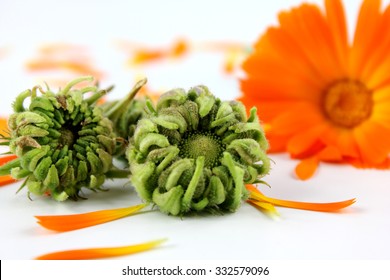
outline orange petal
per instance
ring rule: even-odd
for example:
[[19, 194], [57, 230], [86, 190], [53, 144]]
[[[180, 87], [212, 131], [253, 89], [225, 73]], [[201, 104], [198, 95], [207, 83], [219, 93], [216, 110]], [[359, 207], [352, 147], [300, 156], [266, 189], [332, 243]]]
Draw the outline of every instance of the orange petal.
[[268, 202], [278, 206], [293, 208], [305, 210], [319, 211], [330, 212], [337, 211], [353, 204], [357, 200], [353, 199], [338, 202], [324, 203], [318, 203], [300, 202], [270, 198], [262, 194], [255, 186], [251, 185], [246, 185], [246, 187], [250, 192], [250, 199], [256, 200], [262, 202]]
[[9, 175], [4, 175], [6, 176], [0, 176], [0, 186], [4, 186], [12, 183], [17, 182], [17, 180], [13, 178]]
[[345, 14], [343, 6], [341, 0], [325, 0], [326, 14], [328, 24], [331, 31], [332, 36], [334, 40], [335, 47], [340, 65], [345, 66], [347, 65], [348, 51], [348, 37], [346, 23]]
[[322, 76], [322, 81], [327, 82], [338, 78], [345, 75], [345, 74], [339, 64], [334, 58], [334, 46], [329, 45], [330, 33], [329, 28], [326, 24], [325, 19], [317, 5], [303, 4], [297, 8], [293, 9], [289, 12], [283, 12], [279, 14], [279, 20], [281, 28], [287, 31], [291, 38], [295, 38], [296, 43], [301, 49], [310, 62], [311, 69], [313, 69], [314, 74], [318, 74]]
[[366, 121], [354, 130], [354, 134], [360, 151], [362, 160], [369, 165], [375, 165], [380, 163], [384, 161], [388, 156], [390, 152], [390, 141], [387, 139], [390, 139], [390, 128], [385, 127], [380, 124], [373, 121]]
[[14, 160], [14, 159], [18, 157], [15, 155], [7, 155], [5, 156], [1, 156], [0, 159], [0, 166], [1, 166], [9, 162], [10, 161]]
[[85, 75], [93, 75], [96, 79], [100, 79], [103, 77], [103, 73], [82, 61], [57, 60], [45, 59], [45, 58], [39, 60], [31, 61], [26, 65], [29, 70], [34, 71], [40, 71], [58, 69], [63, 69], [80, 74]]
[[123, 208], [104, 210], [86, 213], [81, 214], [67, 215], [41, 216], [34, 216], [38, 219], [38, 223], [42, 226], [48, 229], [56, 231], [69, 231], [88, 227], [104, 223], [118, 219], [128, 216], [137, 212], [146, 206], [146, 204], [139, 204], [139, 205]]
[[255, 200], [249, 199], [247, 202], [250, 204], [263, 211], [267, 214], [272, 218], [275, 218], [280, 216], [273, 204], [267, 202], [263, 202]]
[[312, 157], [300, 161], [300, 163], [296, 166], [295, 171], [295, 173], [299, 179], [304, 180], [306, 180], [312, 177], [317, 169], [318, 167], [319, 161], [317, 157]]
[[91, 259], [106, 258], [127, 255], [145, 251], [153, 249], [157, 246], [166, 241], [166, 239], [162, 239], [145, 243], [134, 245], [118, 247], [94, 248], [73, 250], [50, 253], [36, 257], [37, 260], [80, 260]]
[[171, 56], [175, 57], [179, 57], [183, 55], [187, 52], [188, 52], [189, 48], [189, 44], [186, 40], [182, 39], [178, 39], [172, 47], [171, 52]]
[[333, 146], [327, 146], [317, 154], [318, 159], [322, 161], [333, 162], [339, 162], [343, 159], [340, 153], [339, 149]]
[[327, 124], [320, 124], [320, 125], [312, 127], [300, 132], [299, 134], [295, 134], [289, 141], [287, 146], [287, 150], [291, 155], [292, 157], [297, 158], [301, 158], [299, 159], [310, 157], [316, 154], [326, 146], [321, 142], [321, 137], [327, 128]]
[[349, 129], [345, 129], [336, 127], [332, 127], [326, 130], [322, 136], [322, 140], [326, 146], [331, 146], [337, 148], [338, 152], [344, 157], [350, 157], [355, 158], [359, 156], [357, 145], [355, 138], [353, 134], [353, 130]]
[[366, 58], [371, 55], [369, 46], [371, 43], [373, 38], [376, 33], [380, 18], [380, 12], [381, 0], [365, 0], [362, 4], [359, 14], [354, 37], [353, 45], [351, 49], [350, 64], [351, 62], [350, 69], [352, 75], [351, 79], [359, 78], [363, 70], [363, 68], [366, 62]]
[[288, 136], [284, 136], [274, 135], [270, 133], [266, 133], [269, 144], [270, 145], [268, 150], [267, 151], [267, 152], [272, 153], [277, 153], [286, 151], [286, 146], [289, 139], [289, 137]]
[[[385, 10], [381, 15], [381, 19], [376, 29], [376, 33], [373, 37], [368, 48], [369, 52], [369, 55], [364, 57], [364, 70], [361, 77], [361, 81], [366, 81], [370, 80], [373, 76], [377, 76], [374, 72], [380, 71], [381, 65], [388, 63], [386, 59], [388, 55], [388, 50], [390, 47], [390, 36], [383, 36], [384, 34], [388, 34], [390, 30], [390, 6], [387, 6]], [[371, 86], [373, 83], [368, 82], [368, 86], [372, 88]]]
[[167, 53], [163, 51], [158, 50], [154, 51], [150, 50], [140, 50], [136, 52], [133, 57], [129, 62], [130, 65], [137, 65], [154, 61], [157, 61], [162, 59], [166, 57], [167, 55]]
[[[295, 134], [322, 123], [324, 119], [322, 115], [318, 106], [308, 102], [296, 103], [284, 112], [280, 112], [279, 116], [275, 118], [272, 124], [272, 130], [276, 133], [282, 135]], [[303, 115], [302, 112], [306, 112]]]
[[6, 118], [0, 117], [0, 134], [1, 134], [8, 129], [7, 120]]

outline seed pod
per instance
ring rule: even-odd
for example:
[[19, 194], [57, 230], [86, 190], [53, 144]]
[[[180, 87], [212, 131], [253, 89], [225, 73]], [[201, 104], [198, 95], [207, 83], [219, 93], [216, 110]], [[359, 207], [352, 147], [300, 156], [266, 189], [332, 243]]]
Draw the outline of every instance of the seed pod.
[[263, 182], [259, 179], [269, 172], [270, 162], [265, 151], [269, 147], [256, 113], [256, 108], [252, 108], [247, 118], [245, 106], [236, 101], [224, 102], [212, 95], [206, 86], [197, 86], [186, 92], [182, 89], [176, 89], [163, 94], [157, 103], [156, 109], [148, 102], [149, 113], [138, 122], [133, 136], [130, 140], [127, 156], [130, 165], [131, 181], [142, 199], [157, 205], [161, 211], [173, 215], [183, 215], [191, 212], [202, 211], [235, 211], [240, 205], [242, 200], [247, 198], [248, 194], [244, 184]]
[[[20, 94], [13, 105], [14, 112], [9, 119], [10, 136], [8, 140], [10, 151], [17, 155], [17, 159], [5, 165], [0, 167], [0, 175], [10, 174], [18, 179], [25, 178], [24, 184], [31, 193], [38, 195], [51, 195], [55, 200], [62, 201], [68, 198], [75, 199], [79, 198], [79, 192], [83, 186], [92, 190], [99, 190], [104, 181], [106, 173], [112, 168], [112, 155], [115, 149], [115, 138], [111, 121], [104, 117], [102, 109], [96, 107], [94, 103], [107, 92], [103, 90], [99, 90], [93, 86], [86, 87], [74, 90], [73, 86], [84, 81], [92, 81], [93, 77], [84, 77], [72, 81], [63, 89], [56, 93], [52, 92], [48, 87], [46, 91], [39, 87], [28, 90]], [[23, 102], [30, 96], [30, 106], [25, 108]], [[84, 98], [84, 94], [88, 92], [93, 94], [88, 98]], [[41, 93], [39, 97], [37, 90]]]

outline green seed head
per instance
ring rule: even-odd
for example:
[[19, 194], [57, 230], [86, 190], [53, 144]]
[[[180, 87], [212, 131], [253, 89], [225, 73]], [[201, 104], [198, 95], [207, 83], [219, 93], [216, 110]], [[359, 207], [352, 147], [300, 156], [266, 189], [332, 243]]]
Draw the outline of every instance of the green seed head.
[[[16, 160], [0, 168], [0, 173], [8, 172], [17, 179], [26, 178], [24, 184], [28, 187], [29, 192], [39, 195], [50, 195], [56, 200], [62, 201], [68, 198], [77, 199], [82, 186], [96, 191], [104, 182], [106, 172], [112, 167], [112, 155], [115, 149], [115, 138], [111, 121], [104, 116], [102, 110], [93, 105], [106, 92], [93, 86], [76, 89], [72, 88], [75, 84], [85, 81], [91, 81], [93, 77], [83, 77], [70, 82], [65, 88], [56, 93], [52, 92], [48, 87], [46, 91], [38, 87], [25, 91], [18, 96], [13, 106], [14, 112], [9, 119], [10, 136], [9, 145], [10, 151], [18, 156]], [[30, 99], [29, 106], [24, 108], [24, 101], [28, 98]], [[88, 92], [93, 94], [88, 98], [84, 98], [84, 94]], [[39, 96], [37, 90], [42, 94]]]
[[206, 86], [199, 86], [191, 89], [187, 92], [182, 89], [176, 89], [163, 94], [154, 108], [149, 102], [147, 115], [138, 122], [133, 136], [130, 140], [127, 156], [132, 176], [131, 180], [142, 199], [155, 204], [164, 212], [173, 215], [183, 215], [187, 213], [198, 211], [235, 211], [248, 194], [244, 186], [245, 184], [261, 182], [260, 178], [269, 172], [269, 159], [265, 152], [268, 145], [254, 107], [247, 118], [245, 107], [238, 101], [223, 102], [211, 94]]
[[221, 140], [219, 136], [212, 134], [208, 132], [203, 132], [193, 132], [183, 136], [179, 144], [180, 151], [179, 156], [183, 158], [189, 158], [196, 159], [202, 155], [205, 159], [205, 167], [210, 168], [218, 165], [223, 151], [225, 147]]

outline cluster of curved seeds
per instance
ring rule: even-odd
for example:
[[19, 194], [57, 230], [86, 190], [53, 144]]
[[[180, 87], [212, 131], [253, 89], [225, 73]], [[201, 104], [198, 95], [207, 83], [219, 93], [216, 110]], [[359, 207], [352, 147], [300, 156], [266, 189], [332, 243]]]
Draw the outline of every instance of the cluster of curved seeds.
[[[29, 192], [39, 195], [51, 195], [55, 200], [62, 201], [68, 198], [78, 199], [80, 188], [84, 187], [94, 190], [99, 189], [105, 180], [105, 175], [112, 166], [112, 155], [115, 149], [115, 138], [110, 120], [103, 116], [102, 110], [94, 105], [106, 92], [98, 89], [94, 86], [90, 86], [79, 89], [73, 89], [74, 85], [84, 81], [92, 81], [93, 77], [84, 77], [72, 81], [56, 94], [48, 88], [46, 91], [39, 87], [24, 91], [17, 98], [13, 105], [14, 113], [10, 116], [8, 125], [10, 130], [9, 146], [12, 153], [16, 154], [18, 158], [0, 168], [0, 174], [10, 173], [16, 179], [26, 178], [23, 185], [28, 187]], [[28, 109], [24, 107], [23, 103], [29, 96], [30, 102]], [[88, 98], [84, 98], [84, 94], [88, 92], [93, 94]], [[40, 96], [36, 93], [41, 92]]]
[[222, 210], [235, 211], [247, 196], [244, 184], [263, 182], [259, 179], [269, 172], [269, 159], [265, 152], [268, 146], [265, 136], [256, 114], [256, 109], [252, 108], [247, 118], [245, 106], [237, 101], [223, 102], [213, 96], [205, 86], [199, 86], [191, 89], [187, 92], [182, 89], [176, 89], [163, 94], [158, 101], [155, 109], [149, 102], [148, 107], [149, 111], [147, 115], [138, 122], [134, 135], [131, 139], [127, 153], [131, 174], [131, 180], [141, 198], [158, 206], [161, 211], [174, 215], [182, 215], [194, 211], [211, 210], [209, 211]]

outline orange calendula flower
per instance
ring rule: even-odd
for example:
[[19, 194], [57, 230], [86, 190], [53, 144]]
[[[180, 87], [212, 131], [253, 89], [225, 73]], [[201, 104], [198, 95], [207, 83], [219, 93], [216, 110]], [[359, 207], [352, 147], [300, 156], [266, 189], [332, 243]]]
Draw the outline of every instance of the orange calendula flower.
[[81, 214], [67, 215], [41, 216], [35, 216], [38, 220], [39, 224], [44, 227], [51, 230], [64, 232], [88, 227], [104, 223], [125, 217], [133, 214], [145, 207], [145, 204], [139, 204], [139, 205], [123, 208], [104, 210], [86, 213]]
[[296, 175], [302, 179], [310, 178], [314, 173], [320, 161], [343, 163], [349, 163], [359, 167], [390, 168], [390, 51], [390, 5], [382, 12], [380, 0], [365, 0], [361, 6], [353, 42], [348, 42], [348, 37], [343, 6], [340, 0], [325, 0], [325, 12], [313, 4], [304, 4], [290, 11], [279, 13], [279, 26], [269, 28], [254, 46], [254, 51], [242, 65], [247, 77], [240, 82], [243, 94], [241, 100], [249, 107], [257, 105], [262, 120], [267, 123], [267, 137], [270, 143], [271, 152], [287, 151], [292, 157], [303, 160], [296, 168]]
[[162, 243], [166, 241], [166, 239], [163, 239], [135, 245], [117, 247], [113, 247], [93, 248], [72, 250], [62, 251], [50, 253], [39, 256], [34, 259], [38, 260], [80, 260], [93, 259], [114, 257], [126, 255], [133, 254], [153, 249], [158, 246]]

